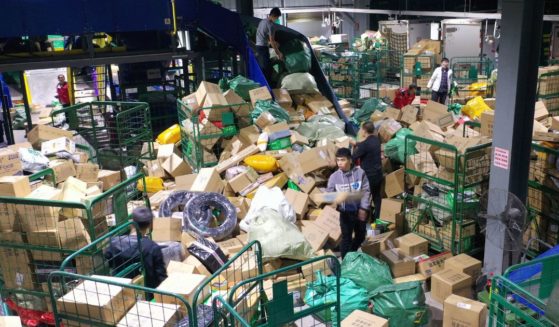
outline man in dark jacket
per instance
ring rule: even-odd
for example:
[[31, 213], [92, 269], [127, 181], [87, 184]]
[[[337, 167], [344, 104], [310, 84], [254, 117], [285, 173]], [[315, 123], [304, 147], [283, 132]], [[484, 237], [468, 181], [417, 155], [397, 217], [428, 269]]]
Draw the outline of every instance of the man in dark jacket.
[[[167, 278], [166, 267], [163, 258], [161, 247], [146, 236], [152, 227], [153, 217], [151, 210], [145, 207], [139, 207], [134, 209], [132, 216], [133, 221], [137, 223], [139, 227], [141, 235], [141, 248], [143, 263], [143, 270], [145, 274], [145, 286], [149, 288], [157, 288], [161, 282]], [[133, 232], [129, 235], [125, 235], [113, 238], [108, 249], [104, 254], [114, 274], [118, 273], [134, 263], [140, 262], [140, 254], [138, 251], [138, 235]], [[126, 278], [133, 278], [141, 272], [137, 270], [127, 274]]]
[[[347, 148], [339, 148], [336, 153], [336, 162], [339, 169], [330, 176], [327, 187], [327, 192], [343, 192], [349, 194], [343, 202], [337, 204], [337, 209], [340, 213], [340, 224], [342, 235], [342, 239], [340, 247], [342, 259], [350, 251], [357, 251], [365, 239], [366, 235], [366, 226], [370, 202], [369, 183], [364, 171], [360, 168], [356, 167], [352, 164], [351, 151]], [[352, 193], [358, 195], [357, 197], [352, 196]]]
[[353, 159], [355, 162], [359, 161], [359, 166], [366, 172], [375, 209], [373, 218], [378, 219], [380, 215], [380, 210], [382, 198], [381, 193], [381, 186], [383, 178], [382, 162], [381, 157], [381, 144], [379, 139], [375, 134], [375, 127], [373, 122], [367, 122], [362, 125], [360, 132], [364, 141], [358, 143], [354, 143]]

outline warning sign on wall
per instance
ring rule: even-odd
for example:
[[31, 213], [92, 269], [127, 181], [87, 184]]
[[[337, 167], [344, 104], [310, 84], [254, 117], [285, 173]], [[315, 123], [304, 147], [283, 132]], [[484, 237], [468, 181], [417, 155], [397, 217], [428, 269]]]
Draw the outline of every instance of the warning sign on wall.
[[509, 169], [509, 159], [510, 155], [509, 154], [509, 150], [497, 147], [495, 147], [494, 152], [493, 165], [496, 167], [504, 169]]

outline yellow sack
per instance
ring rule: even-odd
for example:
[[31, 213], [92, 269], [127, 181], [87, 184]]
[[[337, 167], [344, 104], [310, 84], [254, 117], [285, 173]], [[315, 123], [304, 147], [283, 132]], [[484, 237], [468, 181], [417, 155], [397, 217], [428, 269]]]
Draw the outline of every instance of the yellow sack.
[[145, 190], [144, 189], [144, 184], [142, 179], [138, 180], [137, 185], [137, 189], [142, 192], [152, 193], [156, 193], [160, 191], [164, 190], [164, 184], [163, 179], [162, 179], [158, 177], [154, 177], [146, 176], [145, 179], [146, 186], [147, 186]]
[[479, 118], [483, 112], [489, 111], [493, 110], [486, 104], [481, 96], [478, 96], [468, 101], [462, 108], [462, 112], [463, 114], [468, 116], [469, 118], [473, 120]]
[[273, 157], [269, 155], [253, 155], [244, 159], [244, 163], [249, 166], [256, 170], [257, 172], [264, 173], [272, 172], [276, 171], [277, 167], [277, 160]]
[[181, 137], [180, 136], [180, 126], [177, 124], [175, 124], [170, 127], [164, 131], [159, 134], [157, 138], [157, 142], [160, 144], [174, 144], [180, 141]]
[[482, 96], [486, 93], [487, 89], [487, 82], [478, 82], [468, 85], [468, 87], [466, 89], [471, 92], [469, 94], [472, 96]]

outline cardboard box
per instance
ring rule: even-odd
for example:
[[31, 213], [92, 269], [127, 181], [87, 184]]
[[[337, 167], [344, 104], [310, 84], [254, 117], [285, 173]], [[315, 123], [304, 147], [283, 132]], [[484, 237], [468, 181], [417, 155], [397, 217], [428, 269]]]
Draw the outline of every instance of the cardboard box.
[[437, 125], [442, 128], [450, 126], [454, 124], [454, 120], [452, 114], [448, 112], [447, 106], [434, 101], [429, 100], [423, 113], [423, 119]]
[[463, 273], [448, 269], [445, 269], [431, 276], [431, 295], [434, 300], [443, 303], [447, 297], [453, 294], [459, 295], [464, 297], [471, 298], [472, 294], [471, 286], [472, 284], [472, 278], [469, 276]]
[[[31, 258], [27, 250], [23, 249], [8, 247], [0, 247], [0, 255], [2, 259], [0, 262], [0, 267], [2, 270], [3, 280], [7, 289], [15, 289], [22, 288], [31, 290], [34, 289], [36, 280], [34, 275], [30, 266]], [[2, 232], [0, 235], [1, 242], [18, 243], [23, 243], [22, 234], [13, 232]]]
[[244, 143], [248, 145], [252, 144], [256, 144], [261, 133], [260, 132], [258, 128], [255, 125], [251, 125], [246, 127], [239, 130], [239, 133], [238, 138]]
[[63, 137], [70, 139], [74, 138], [73, 137], [73, 132], [64, 130], [45, 125], [36, 125], [27, 135], [27, 140], [32, 144], [35, 149], [39, 149], [41, 147], [41, 143], [47, 141]]
[[[438, 172], [438, 168], [430, 152], [421, 152], [407, 157], [407, 168], [413, 170], [426, 174], [430, 176], [435, 176]], [[408, 175], [409, 181], [412, 185], [417, 185], [420, 179], [419, 177], [412, 175]]]
[[269, 112], [262, 112], [258, 117], [254, 123], [257, 126], [261, 129], [263, 129], [267, 126], [274, 124], [277, 122], [276, 118]]
[[242, 220], [246, 215], [248, 211], [250, 206], [247, 199], [243, 197], [228, 197], [228, 200], [235, 206], [237, 214], [237, 218], [238, 220]]
[[[70, 202], [79, 203], [85, 198], [88, 187], [87, 183], [73, 177], [69, 177], [64, 183], [62, 190], [61, 200], [66, 202]], [[69, 218], [80, 217], [82, 216], [82, 209], [76, 208], [62, 208], [60, 212], [62, 215]]]
[[23, 169], [21, 161], [19, 155], [19, 153], [11, 150], [6, 149], [2, 149], [0, 152], [0, 176], [4, 176], [21, 175], [23, 174]]
[[217, 84], [211, 83], [206, 81], [202, 81], [199, 86], [196, 92], [195, 93], [196, 103], [200, 105], [204, 103], [206, 96], [209, 93], [220, 93], [221, 95], [221, 90]]
[[444, 266], [445, 269], [449, 269], [467, 274], [467, 275], [471, 277], [474, 282], [481, 274], [482, 266], [482, 262], [466, 254], [459, 254], [455, 256], [446, 260]]
[[0, 316], [0, 327], [22, 327], [21, 320], [22, 319], [18, 316]]
[[231, 239], [224, 241], [218, 242], [219, 247], [224, 251], [224, 253], [230, 255], [228, 256], [232, 256], [236, 254], [242, 249], [244, 245], [239, 240], [235, 238], [231, 238]]
[[394, 284], [398, 284], [403, 283], [419, 281], [420, 282], [424, 282], [428, 279], [423, 275], [418, 273], [416, 274], [407, 276], [396, 278], [393, 279]]
[[388, 264], [391, 270], [393, 277], [396, 278], [405, 276], [415, 274], [415, 261], [411, 258], [404, 254], [401, 250], [396, 248], [385, 250], [380, 252], [380, 258]]
[[268, 134], [269, 140], [269, 142], [278, 139], [291, 136], [291, 132], [289, 126], [286, 122], [279, 122], [272, 125], [269, 125], [264, 128], [263, 131]]
[[53, 169], [56, 182], [56, 184], [62, 183], [70, 177], [76, 177], [76, 172], [75, 167], [72, 160], [54, 160], [49, 162], [49, 167]]
[[218, 107], [213, 109], [203, 109], [206, 118], [210, 121], [222, 121], [222, 113], [231, 111], [229, 107], [223, 107], [229, 105], [226, 99], [221, 92], [217, 93], [207, 93], [201, 108], [207, 108]]
[[296, 191], [292, 189], [286, 189], [285, 196], [287, 200], [292, 206], [295, 211], [298, 219], [303, 219], [308, 210], [309, 202], [309, 196], [305, 193]]
[[119, 171], [103, 170], [99, 170], [98, 177], [99, 181], [103, 183], [103, 190], [104, 192], [117, 185], [121, 182], [121, 175]]
[[387, 142], [394, 137], [395, 134], [402, 128], [401, 124], [394, 120], [387, 120], [387, 121], [383, 123], [379, 129], [379, 136], [382, 143], [386, 143]]
[[535, 104], [534, 120], [540, 121], [549, 117], [549, 112], [546, 107], [544, 102], [542, 101], [537, 101]]
[[212, 192], [221, 193], [224, 186], [222, 182], [221, 178], [218, 172], [215, 168], [202, 168], [198, 173], [196, 178], [191, 188], [191, 191], [200, 192]]
[[[17, 206], [17, 211], [21, 220], [22, 228], [27, 232], [36, 232], [53, 230], [57, 228], [58, 219], [60, 207], [44, 206], [27, 205], [23, 206]], [[60, 200], [62, 195], [62, 191], [46, 185], [43, 185], [38, 188], [26, 196], [25, 198], [31, 199], [48, 200]]]
[[193, 185], [195, 180], [196, 180], [197, 174], [187, 174], [189, 175], [177, 176], [175, 179], [175, 190], [191, 190], [192, 186]]
[[362, 252], [363, 252], [371, 256], [376, 257], [380, 254], [381, 248], [381, 243], [377, 240], [376, 240], [371, 237], [367, 237], [363, 243], [362, 242], [361, 248]]
[[65, 249], [78, 250], [86, 246], [91, 243], [91, 239], [89, 234], [86, 229], [81, 219], [76, 219], [72, 218], [62, 221], [58, 222], [57, 226], [60, 239], [60, 243], [61, 247]]
[[399, 109], [398, 109], [390, 107], [386, 108], [384, 112], [384, 116], [385, 118], [389, 118], [399, 121], [402, 115], [402, 111]]
[[248, 167], [247, 170], [239, 174], [228, 181], [229, 184], [235, 193], [240, 193], [247, 187], [253, 183], [258, 179], [259, 175], [252, 167]]
[[[74, 316], [80, 316], [95, 317], [96, 321], [102, 322], [111, 325], [116, 325], [134, 304], [135, 300], [134, 290], [104, 283], [86, 280], [77, 285], [74, 289], [57, 300], [57, 308], [58, 312], [68, 314]], [[133, 280], [126, 278], [122, 278], [92, 275], [94, 278], [126, 284], [131, 284]]]
[[144, 170], [144, 174], [145, 172], [146, 176], [157, 177], [162, 178], [166, 178], [167, 176], [159, 160], [151, 160], [149, 161], [145, 161]]
[[444, 252], [439, 254], [432, 256], [426, 259], [420, 259], [417, 265], [417, 272], [424, 276], [428, 279], [432, 275], [444, 269], [445, 261], [453, 256], [451, 252]]
[[[173, 293], [181, 296], [191, 304], [193, 303], [194, 295], [198, 288], [206, 280], [206, 276], [198, 274], [189, 274], [176, 272], [169, 275], [156, 289], [162, 291]], [[158, 294], [156, 293], [154, 297], [157, 302], [161, 303], [180, 304], [180, 302], [174, 297]], [[200, 294], [204, 298], [210, 294], [210, 286], [208, 283]]]
[[26, 176], [2, 176], [0, 179], [0, 196], [17, 197], [24, 197], [31, 193], [31, 187], [29, 182], [29, 178]]
[[396, 196], [404, 192], [405, 192], [404, 175], [404, 169], [402, 168], [387, 175], [386, 174], [385, 181], [385, 186], [384, 190], [385, 190], [386, 197], [391, 198]]
[[173, 327], [178, 323], [182, 315], [180, 311], [181, 306], [174, 304], [155, 303], [144, 301], [138, 301], [126, 314], [119, 322], [116, 326], [119, 327], [141, 327], [146, 326]]
[[76, 146], [74, 142], [70, 139], [66, 137], [59, 138], [47, 141], [41, 143], [41, 153], [46, 156], [52, 155], [60, 152], [64, 152], [72, 154], [76, 151]]
[[402, 252], [408, 256], [413, 257], [419, 256], [419, 255], [428, 253], [429, 241], [413, 233], [408, 234], [404, 235], [395, 239], [396, 245]]
[[162, 242], [173, 241], [180, 242], [182, 233], [182, 219], [172, 218], [160, 217], [153, 220], [152, 240], [156, 242]]
[[272, 100], [272, 96], [267, 87], [264, 86], [259, 88], [253, 89], [249, 91], [249, 95], [251, 100], [252, 105], [255, 106], [257, 100]]
[[260, 152], [259, 148], [256, 145], [252, 144], [235, 155], [234, 155], [230, 158], [224, 161], [219, 163], [215, 168], [219, 174], [223, 172], [229, 168], [234, 166], [236, 165], [247, 157], [256, 154]]
[[394, 248], [394, 241], [398, 234], [394, 231], [390, 231], [385, 233], [366, 238], [369, 239], [373, 242], [379, 242], [380, 244], [380, 250], [383, 251], [389, 249]]
[[308, 221], [302, 220], [304, 221], [300, 221], [301, 226], [301, 230], [306, 240], [310, 243], [312, 248], [315, 253], [320, 250], [324, 247], [327, 242], [329, 238], [329, 232], [313, 221]]
[[[227, 104], [232, 105], [232, 110], [239, 116], [249, 116], [252, 108], [251, 104], [248, 103], [232, 90], [228, 90], [223, 94], [227, 102]], [[241, 104], [243, 105], [238, 105]]]
[[316, 114], [321, 113], [329, 113], [331, 107], [332, 109], [333, 105], [328, 99], [323, 96], [315, 96], [306, 101], [306, 105], [310, 110]]
[[551, 127], [550, 127], [552, 130], [559, 131], [559, 116], [555, 116], [557, 117], [553, 117], [551, 121]]
[[403, 205], [403, 200], [395, 199], [382, 199], [380, 213], [380, 219], [393, 223], [397, 223], [397, 215], [401, 213]]
[[286, 89], [273, 89], [272, 91], [276, 102], [283, 108], [288, 110], [289, 109], [293, 106], [293, 101], [289, 93]]
[[480, 131], [482, 136], [493, 138], [493, 134], [494, 112], [495, 111], [486, 111], [481, 114], [480, 120], [481, 126]]
[[[208, 277], [212, 276], [212, 272], [211, 274], [207, 269], [195, 256], [191, 255], [190, 255], [182, 262], [195, 267], [194, 273], [197, 274], [202, 275]], [[185, 246], [185, 234], [187, 233], [183, 233], [183, 238], [181, 241], [182, 245]]]
[[159, 145], [158, 153], [157, 155], [157, 159], [162, 163], [165, 161], [175, 153], [175, 145], [173, 144], [162, 144], [164, 145]]
[[182, 262], [171, 260], [170, 260], [168, 265], [167, 266], [167, 274], [169, 275], [176, 272], [181, 273], [193, 274], [196, 268], [193, 266]]
[[94, 183], [98, 181], [98, 177], [99, 171], [100, 170], [99, 165], [90, 163], [81, 163], [79, 164], [75, 164], [76, 173], [76, 177], [80, 180], [87, 182]]
[[408, 125], [408, 126], [411, 125], [417, 121], [418, 109], [414, 106], [408, 105], [404, 107], [403, 107], [401, 111], [401, 116], [399, 119], [399, 121], [404, 123]]
[[485, 327], [488, 313], [487, 306], [485, 303], [480, 302], [456, 295], [451, 295], [444, 300], [443, 320], [443, 327], [452, 327], [456, 326], [465, 327]]
[[20, 220], [16, 220], [17, 210], [17, 205], [13, 203], [0, 203], [0, 232], [11, 232], [15, 230], [20, 230]]
[[328, 146], [324, 146], [316, 147], [310, 150], [305, 151], [299, 155], [299, 161], [301, 169], [303, 174], [307, 174], [324, 168], [330, 167], [334, 167], [335, 163], [335, 152], [336, 152], [334, 144], [328, 142]]
[[340, 213], [335, 209], [326, 205], [322, 211], [319, 216], [315, 221], [317, 225], [328, 231], [329, 236], [329, 240], [334, 243], [338, 243], [341, 238], [341, 231], [339, 219], [340, 219]]
[[389, 327], [389, 322], [385, 319], [369, 313], [359, 310], [355, 310], [341, 322], [341, 327]]
[[192, 169], [189, 164], [184, 161], [181, 157], [173, 153], [173, 154], [162, 163], [161, 166], [168, 174], [174, 177], [180, 176], [192, 173]]

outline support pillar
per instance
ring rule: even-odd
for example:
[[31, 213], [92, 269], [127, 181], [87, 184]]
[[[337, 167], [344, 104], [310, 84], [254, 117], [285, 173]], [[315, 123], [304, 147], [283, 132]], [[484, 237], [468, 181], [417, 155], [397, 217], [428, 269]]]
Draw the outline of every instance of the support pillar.
[[[488, 214], [497, 215], [503, 212], [507, 202], [507, 197], [498, 192], [492, 192], [493, 189], [511, 192], [525, 203], [528, 187], [529, 158], [531, 145], [536, 94], [538, 66], [542, 35], [544, 0], [502, 0], [501, 40], [500, 44], [499, 73], [497, 84], [497, 107], [495, 113], [493, 140], [493, 153], [490, 184]], [[509, 265], [516, 263], [510, 251], [505, 251], [507, 239], [501, 221], [491, 219], [487, 224], [484, 261], [485, 273], [501, 274]]]

